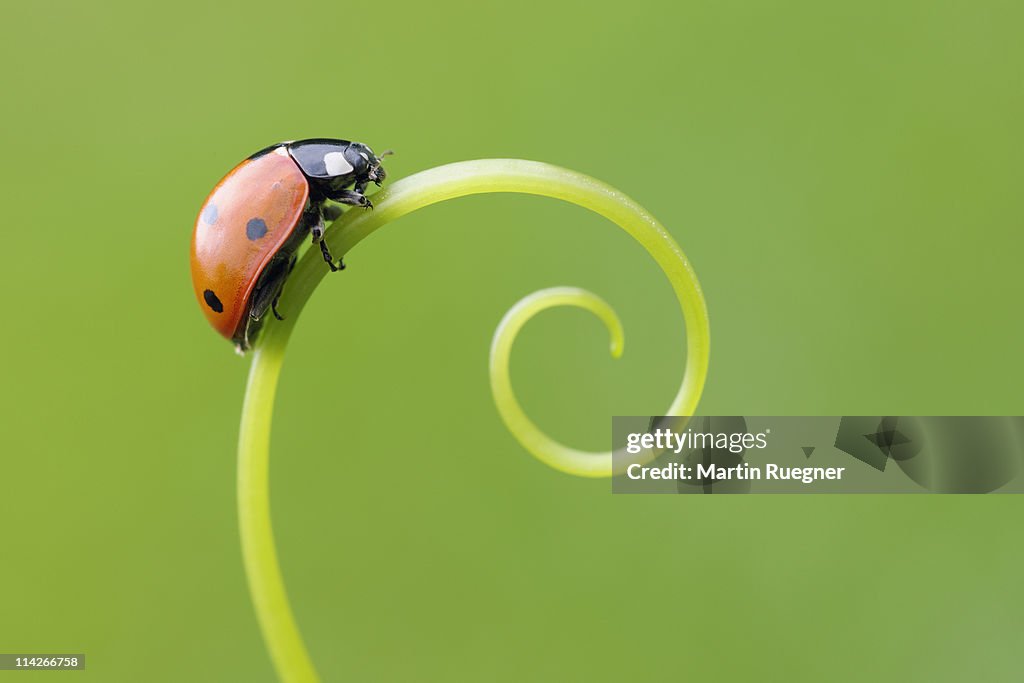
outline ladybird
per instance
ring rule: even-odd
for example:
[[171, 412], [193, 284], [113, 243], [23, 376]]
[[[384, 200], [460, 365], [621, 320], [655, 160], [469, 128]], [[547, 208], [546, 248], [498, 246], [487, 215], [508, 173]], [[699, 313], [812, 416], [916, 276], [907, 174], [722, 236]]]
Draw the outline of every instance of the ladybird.
[[345, 268], [343, 262], [335, 262], [323, 238], [325, 220], [336, 219], [341, 210], [327, 201], [369, 209], [373, 206], [364, 193], [370, 181], [379, 186], [387, 175], [378, 156], [365, 144], [336, 139], [318, 138], [276, 144], [255, 153], [230, 171], [215, 187], [202, 206], [195, 224], [191, 248], [191, 272], [196, 298], [208, 321], [221, 335], [233, 342], [241, 354], [252, 347], [268, 309], [281, 320], [277, 306], [285, 281], [296, 261], [297, 251], [308, 233], [332, 272]]

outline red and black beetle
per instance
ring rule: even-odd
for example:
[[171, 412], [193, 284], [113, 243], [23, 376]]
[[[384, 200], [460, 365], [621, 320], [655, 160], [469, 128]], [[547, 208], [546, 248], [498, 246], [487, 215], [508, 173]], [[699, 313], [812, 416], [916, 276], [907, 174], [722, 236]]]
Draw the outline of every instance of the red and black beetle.
[[340, 261], [336, 266], [323, 238], [325, 212], [333, 219], [327, 200], [359, 207], [373, 208], [363, 192], [371, 181], [379, 186], [386, 176], [379, 157], [365, 144], [336, 139], [316, 138], [273, 145], [254, 154], [230, 171], [217, 185], [203, 204], [195, 225], [191, 251], [191, 271], [196, 297], [209, 322], [220, 334], [233, 342], [241, 353], [251, 348], [268, 308], [280, 319], [276, 306], [285, 281], [294, 264], [298, 247], [309, 232], [332, 272], [345, 267]]

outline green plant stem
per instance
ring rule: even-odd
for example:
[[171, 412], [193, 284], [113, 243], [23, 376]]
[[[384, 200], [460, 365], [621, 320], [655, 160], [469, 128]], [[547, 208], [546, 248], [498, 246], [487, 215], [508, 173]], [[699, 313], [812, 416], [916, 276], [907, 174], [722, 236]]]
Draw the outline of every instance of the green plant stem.
[[[422, 207], [458, 197], [491, 192], [509, 192], [548, 196], [577, 204], [611, 220], [636, 239], [648, 251], [667, 276], [678, 298], [687, 330], [686, 365], [683, 381], [665, 415], [693, 415], [702, 391], [708, 367], [709, 335], [707, 312], [696, 275], [673, 238], [646, 210], [618, 191], [588, 176], [539, 162], [508, 159], [491, 159], [456, 163], [431, 169], [395, 182], [374, 196], [374, 211], [348, 210], [330, 229], [325, 238], [335, 257], [342, 256], [379, 227]], [[238, 507], [244, 564], [258, 621], [280, 680], [290, 683], [312, 683], [319, 680], [291, 612], [276, 555], [271, 524], [269, 496], [269, 445], [274, 397], [288, 339], [302, 309], [327, 270], [317, 249], [305, 253], [289, 278], [280, 306], [289, 315], [284, 322], [269, 321], [254, 352], [243, 408], [238, 457]], [[534, 456], [560, 470], [583, 476], [607, 476], [614, 473], [612, 453], [588, 453], [567, 447], [547, 437], [523, 412], [512, 390], [508, 362], [515, 335], [533, 315], [551, 306], [572, 305], [591, 311], [603, 321], [610, 332], [612, 356], [622, 354], [622, 326], [612, 309], [595, 295], [575, 288], [557, 288], [534, 293], [517, 303], [499, 324], [491, 349], [490, 372], [492, 391], [500, 414], [512, 434]]]

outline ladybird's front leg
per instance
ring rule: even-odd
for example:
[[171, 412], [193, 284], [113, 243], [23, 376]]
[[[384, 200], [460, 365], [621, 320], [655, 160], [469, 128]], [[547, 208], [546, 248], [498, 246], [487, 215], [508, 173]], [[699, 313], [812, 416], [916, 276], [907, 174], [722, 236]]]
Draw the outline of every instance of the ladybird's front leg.
[[360, 192], [352, 190], [340, 190], [330, 196], [331, 200], [344, 204], [372, 209], [373, 207], [372, 203], [365, 195]]
[[322, 208], [319, 207], [308, 212], [309, 220], [309, 226], [313, 243], [318, 244], [322, 253], [324, 260], [333, 272], [346, 268], [343, 260], [339, 260], [339, 266], [334, 265], [333, 258], [327, 245], [323, 240], [325, 226]]

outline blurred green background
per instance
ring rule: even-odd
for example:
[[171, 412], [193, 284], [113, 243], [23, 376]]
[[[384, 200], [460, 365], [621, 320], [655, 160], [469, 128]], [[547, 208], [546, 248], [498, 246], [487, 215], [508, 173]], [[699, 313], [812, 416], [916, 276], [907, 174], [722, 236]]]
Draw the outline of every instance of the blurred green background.
[[[702, 279], [712, 319], [712, 366], [701, 411], [706, 414], [1020, 414], [1021, 297], [1024, 5], [1008, 2], [418, 2], [8, 3], [0, 10], [5, 300], [0, 435], [0, 651], [85, 652], [89, 669], [66, 676], [83, 681], [273, 681], [247, 594], [235, 520], [234, 446], [247, 363], [206, 325], [189, 288], [188, 245], [195, 214], [214, 182], [247, 154], [279, 139], [344, 136], [398, 152], [387, 164], [392, 179], [449, 161], [500, 155], [543, 160], [593, 174], [640, 200], [675, 234]], [[605, 448], [612, 414], [658, 414], [678, 387], [685, 334], [667, 282], [643, 251], [615, 227], [577, 208], [530, 196], [483, 196], [432, 207], [385, 228], [351, 253], [347, 272], [326, 279], [297, 326], [280, 388], [271, 462], [274, 517], [284, 573], [314, 660], [328, 681], [893, 680], [1019, 680], [1024, 557], [1019, 540], [1020, 497], [611, 497], [608, 482], [573, 479], [534, 462], [506, 433], [491, 403], [485, 364], [492, 330], [511, 303], [537, 288], [566, 284], [591, 288], [619, 309], [628, 335], [625, 358], [613, 363], [599, 322], [578, 311], [552, 311], [529, 325], [516, 348], [513, 373], [524, 406], [550, 433], [580, 447]]]

